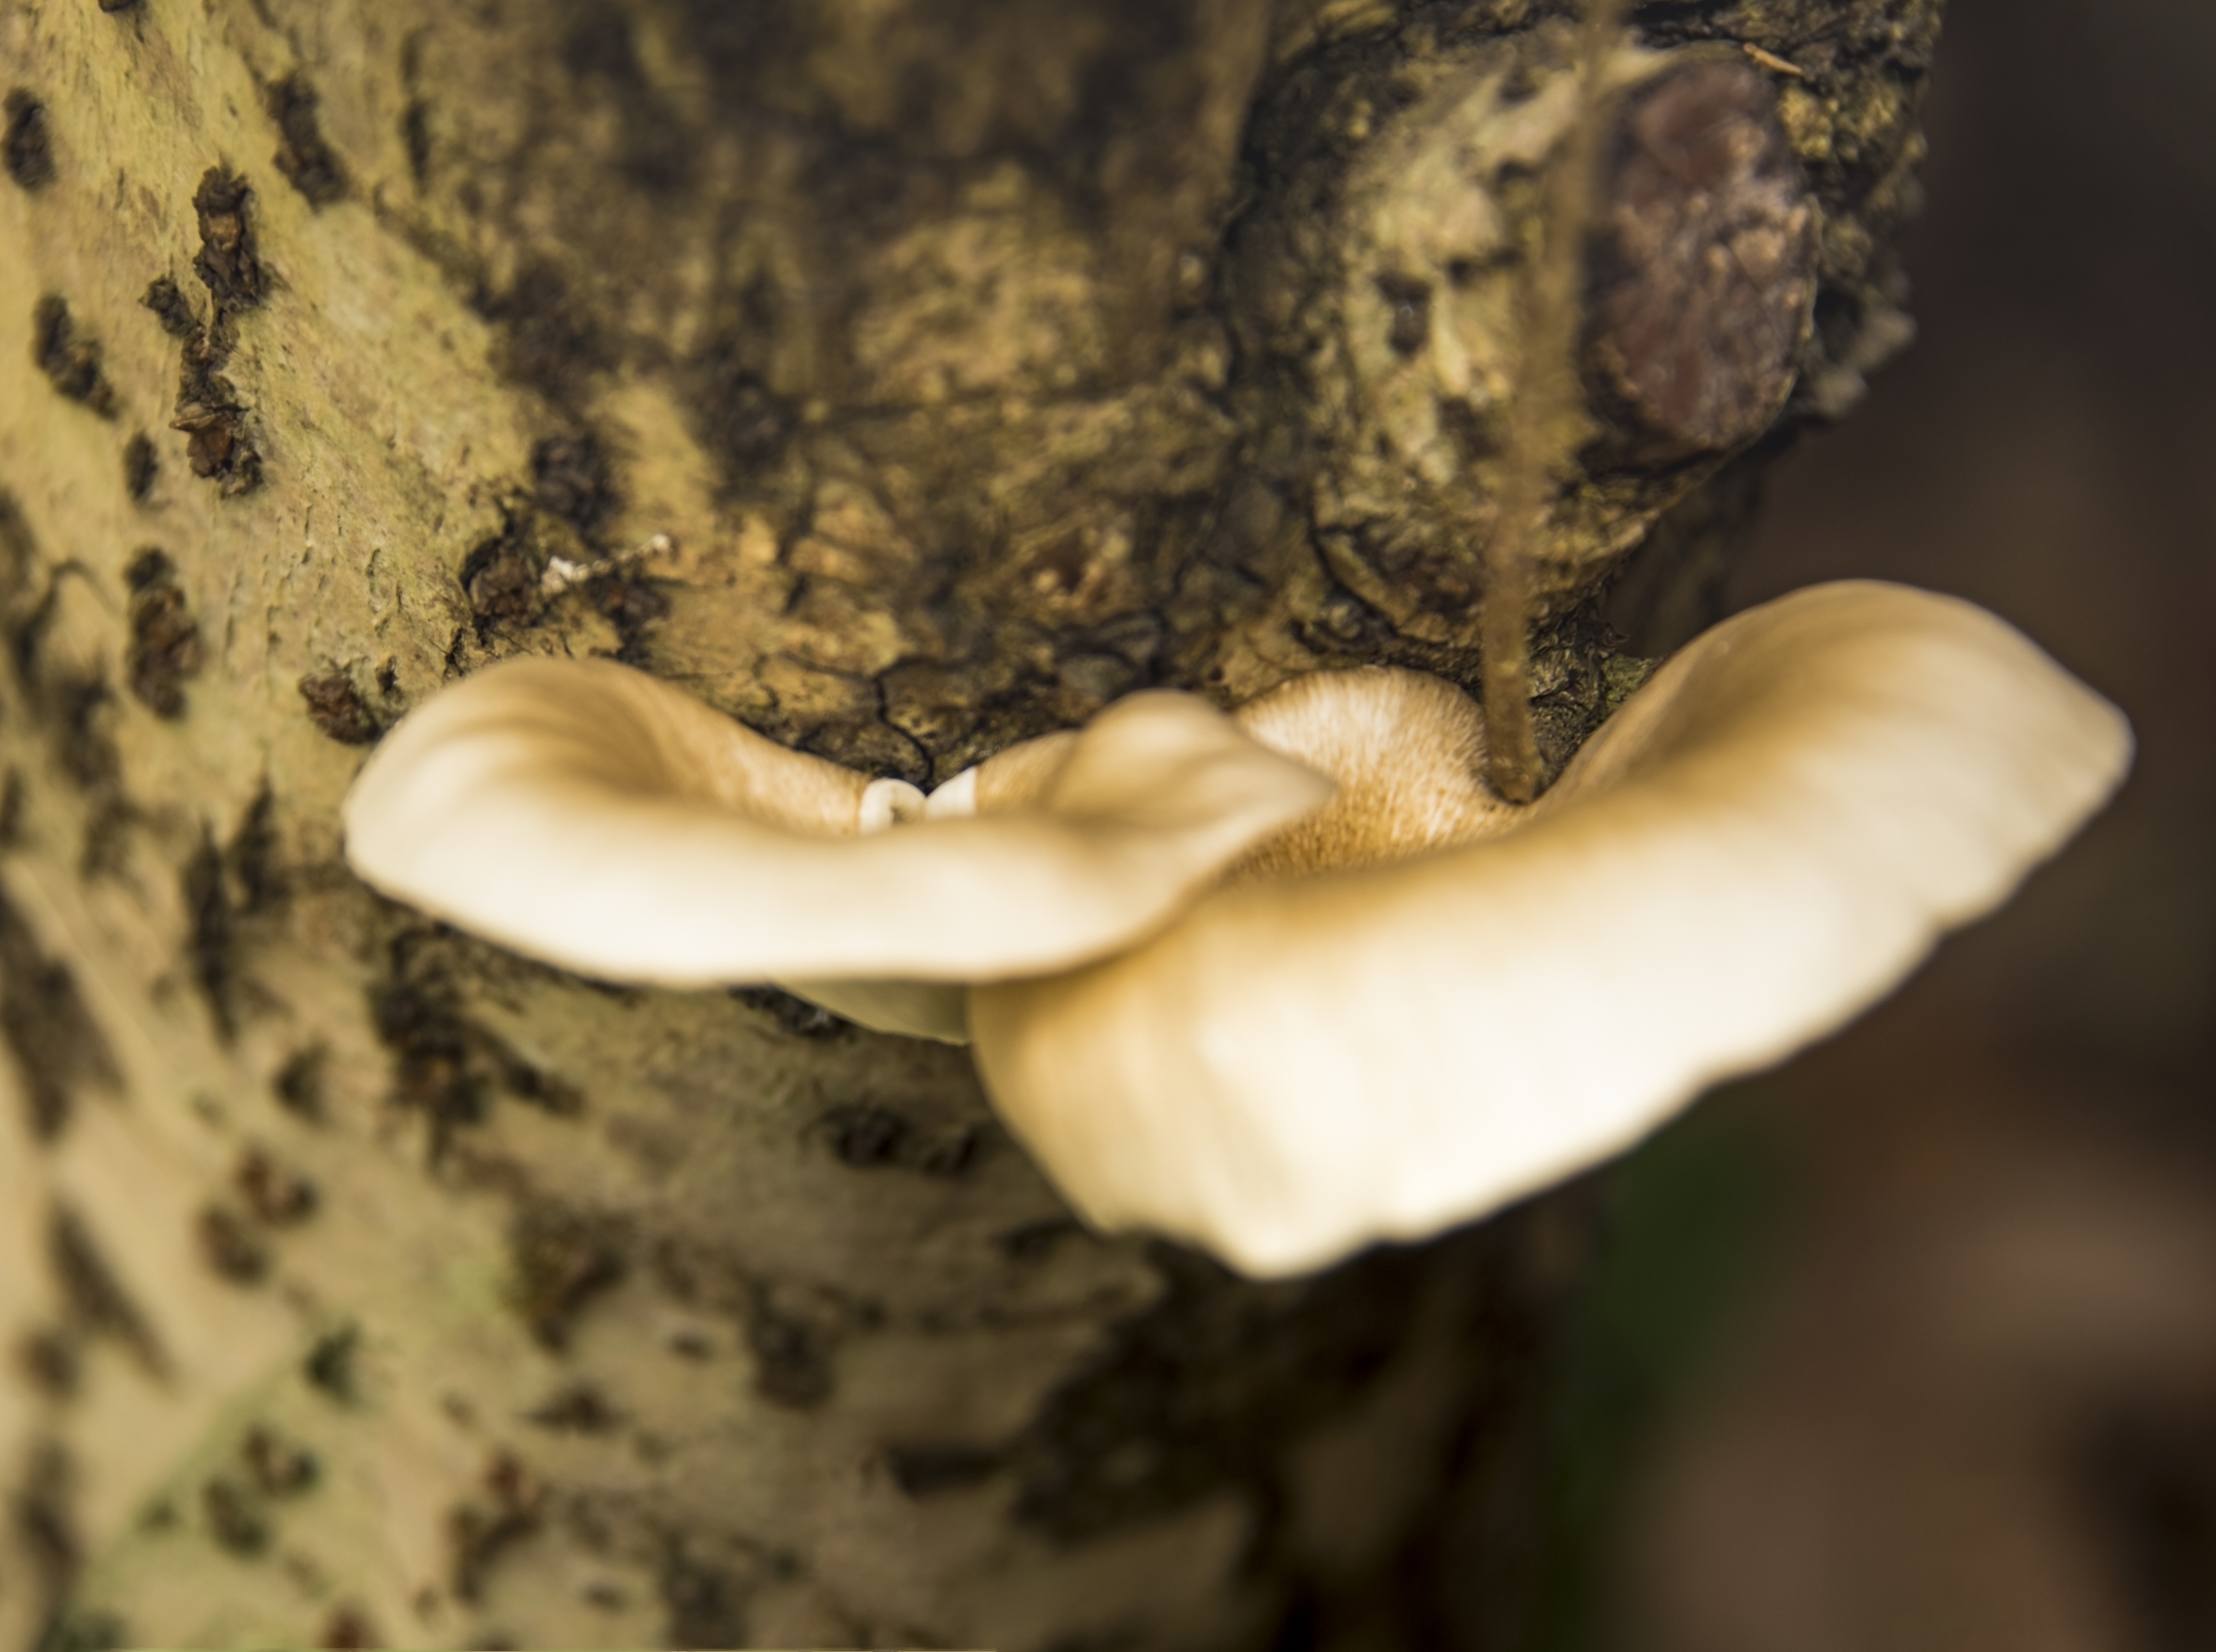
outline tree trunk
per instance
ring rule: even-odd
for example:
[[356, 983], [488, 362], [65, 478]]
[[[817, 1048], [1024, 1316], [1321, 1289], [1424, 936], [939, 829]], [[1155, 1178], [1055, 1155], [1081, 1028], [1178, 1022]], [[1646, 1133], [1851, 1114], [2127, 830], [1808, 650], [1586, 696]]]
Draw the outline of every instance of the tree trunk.
[[[1542, 767], [1556, 768], [1608, 707], [1614, 617], [1650, 653], [1701, 623], [1774, 433], [1841, 412], [1906, 330], [1888, 241], [1905, 215], [1937, 0], [1790, 0], [1639, 8], [1600, 81], [1580, 81], [1572, 9], [1528, 0], [582, 0], [432, 5], [416, 0], [0, 0], [9, 183], [0, 187], [0, 974], [1, 1177], [0, 1639], [179, 1645], [1518, 1646], [1536, 1552], [1546, 1352], [1575, 1250], [1574, 1198], [1267, 1287], [1166, 1244], [1085, 1233], [991, 1119], [961, 1051], [864, 1033], [769, 989], [687, 994], [604, 986], [518, 960], [369, 894], [342, 865], [336, 808], [368, 743], [453, 676], [513, 653], [611, 654], [673, 679], [777, 740], [921, 783], [1153, 684], [1237, 701], [1314, 667], [1389, 660], [1478, 683], [1484, 550], [1516, 469], [1524, 298], [1553, 230], [1539, 177], [1583, 122], [1601, 123], [1574, 410], [1536, 544], [1531, 700]], [[1737, 124], [1736, 170], [1689, 176], [1668, 134]]]

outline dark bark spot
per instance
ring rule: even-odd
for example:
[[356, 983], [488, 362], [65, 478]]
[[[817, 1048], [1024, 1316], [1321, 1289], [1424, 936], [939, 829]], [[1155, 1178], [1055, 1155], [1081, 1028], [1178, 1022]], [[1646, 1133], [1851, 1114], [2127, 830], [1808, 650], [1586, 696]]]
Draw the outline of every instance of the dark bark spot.
[[250, 491], [260, 483], [260, 455], [246, 433], [243, 408], [195, 401], [182, 401], [170, 422], [170, 428], [188, 433], [187, 455], [188, 466], [196, 476], [219, 482], [220, 496], [231, 497]]
[[918, 1160], [917, 1168], [927, 1176], [958, 1178], [971, 1170], [985, 1154], [988, 1136], [983, 1127], [971, 1127], [927, 1148]]
[[95, 340], [78, 333], [65, 299], [49, 293], [35, 302], [32, 318], [34, 360], [59, 395], [83, 405], [103, 418], [113, 418], [117, 405], [114, 389], [103, 374], [101, 347]]
[[498, 631], [536, 623], [546, 607], [545, 576], [555, 556], [594, 569], [573, 586], [617, 629], [622, 639], [615, 657], [636, 664], [643, 653], [645, 629], [668, 611], [668, 601], [659, 585], [594, 556], [588, 537], [619, 502], [608, 479], [606, 458], [590, 440], [561, 440], [541, 443], [533, 458], [538, 491], [502, 502], [501, 528], [471, 549], [458, 572], [480, 640], [490, 640]]
[[933, 1444], [888, 1447], [887, 1461], [896, 1483], [909, 1498], [921, 1499], [981, 1484], [1003, 1466], [1005, 1453], [997, 1450], [965, 1445]]
[[628, 1268], [619, 1225], [607, 1219], [542, 1203], [523, 1208], [511, 1225], [508, 1235], [514, 1305], [541, 1346], [557, 1352], [565, 1348], [575, 1321], [592, 1299], [619, 1283]]
[[266, 783], [247, 810], [225, 850], [226, 864], [236, 888], [239, 910], [247, 912], [261, 912], [272, 906], [283, 893], [283, 881], [276, 863], [278, 842], [274, 824], [274, 799]]
[[173, 279], [163, 276], [151, 282], [141, 299], [142, 305], [154, 314], [165, 333], [181, 341], [192, 338], [201, 327], [192, 304]]
[[5, 132], [0, 134], [0, 163], [18, 185], [28, 191], [35, 191], [52, 182], [56, 175], [47, 114], [44, 104], [22, 88], [11, 89], [4, 97]]
[[[1263, 1285], [1239, 1280], [1212, 1261], [1163, 1243], [1152, 1250], [1167, 1287], [1154, 1305], [1120, 1325], [1096, 1363], [1052, 1395], [1011, 1457], [1022, 1473], [1016, 1518], [1064, 1540], [1079, 1540], [1186, 1505], [1211, 1492], [1239, 1485], [1265, 1499], [1284, 1446], [1368, 1387], [1401, 1346], [1427, 1284], [1443, 1266], [1485, 1280], [1502, 1248], [1490, 1231], [1477, 1228], [1421, 1248], [1376, 1250], [1315, 1278]], [[1514, 1328], [1503, 1327], [1500, 1347], [1508, 1349]]]
[[175, 563], [157, 547], [147, 547], [140, 550], [126, 567], [123, 578], [128, 590], [134, 593], [142, 593], [173, 582], [175, 573]]
[[917, 1130], [902, 1115], [878, 1106], [843, 1106], [825, 1113], [820, 1123], [833, 1152], [842, 1163], [857, 1169], [897, 1167], [939, 1176], [960, 1176], [974, 1167], [985, 1151], [985, 1132], [976, 1126], [936, 1135]]
[[836, 1110], [825, 1120], [833, 1151], [841, 1163], [859, 1169], [897, 1164], [909, 1133], [907, 1121], [882, 1108], [851, 1108]]
[[0, 602], [11, 606], [31, 590], [44, 561], [17, 499], [3, 488], [0, 488]]
[[21, 847], [24, 840], [24, 814], [28, 801], [27, 786], [21, 771], [10, 765], [0, 779], [0, 852]]
[[1420, 279], [1397, 273], [1388, 273], [1377, 277], [1378, 290], [1392, 306], [1388, 342], [1397, 355], [1412, 356], [1428, 343], [1431, 332], [1430, 313], [1431, 293], [1430, 285]]
[[834, 1040], [849, 1036], [856, 1030], [853, 1023], [819, 1006], [776, 987], [743, 986], [730, 989], [730, 996], [752, 1010], [771, 1017], [780, 1031], [791, 1036], [812, 1041]]
[[360, 1339], [359, 1326], [348, 1324], [320, 1336], [303, 1361], [302, 1373], [305, 1381], [340, 1403], [354, 1403], [359, 1394], [358, 1358]]
[[233, 916], [222, 857], [212, 838], [205, 834], [200, 847], [187, 863], [181, 877], [181, 894], [189, 924], [184, 949], [192, 979], [206, 1003], [219, 1040], [227, 1046], [237, 1036], [236, 973]]
[[621, 638], [615, 657], [621, 661], [637, 666], [644, 662], [647, 628], [668, 615], [670, 603], [658, 582], [618, 573], [606, 573], [591, 579], [584, 589], [595, 610], [613, 624]]
[[493, 1045], [502, 1085], [511, 1096], [556, 1118], [577, 1118], [585, 1111], [585, 1098], [576, 1088], [513, 1056], [495, 1041]]
[[194, 1220], [194, 1235], [204, 1261], [218, 1275], [235, 1285], [248, 1286], [257, 1284], [266, 1277], [271, 1262], [268, 1247], [247, 1219], [226, 1205], [206, 1206]]
[[21, 1339], [15, 1349], [17, 1367], [35, 1391], [53, 1401], [66, 1401], [77, 1393], [82, 1366], [76, 1342], [63, 1330], [49, 1328], [32, 1331]]
[[280, 1105], [297, 1116], [317, 1123], [326, 1118], [326, 1069], [329, 1055], [327, 1047], [319, 1044], [303, 1047], [289, 1056], [272, 1080], [272, 1090]]
[[348, 188], [344, 168], [321, 133], [316, 114], [320, 98], [305, 77], [296, 72], [267, 88], [264, 106], [280, 130], [280, 144], [273, 159], [279, 170], [311, 205], [319, 207], [342, 198]]
[[132, 693], [157, 715], [169, 719], [182, 716], [186, 704], [181, 682], [200, 666], [203, 650], [199, 630], [187, 607], [184, 593], [175, 581], [174, 566], [161, 550], [149, 547], [134, 559], [126, 574], [132, 593], [129, 603], [131, 639], [126, 664]]
[[317, 1645], [326, 1652], [366, 1652], [383, 1645], [365, 1612], [354, 1606], [343, 1606], [332, 1609], [317, 1632]]
[[674, 1544], [660, 1570], [657, 1590], [668, 1615], [663, 1639], [668, 1646], [699, 1648], [742, 1646], [748, 1643], [745, 1611], [748, 1593], [745, 1581], [723, 1569], [692, 1559]]
[[178, 390], [170, 427], [188, 434], [187, 458], [194, 475], [218, 482], [221, 497], [234, 497], [252, 490], [261, 480], [261, 457], [246, 427], [245, 410], [235, 388], [222, 372], [236, 346], [231, 311], [258, 303], [264, 282], [245, 216], [245, 204], [251, 193], [242, 180], [217, 168], [205, 175], [195, 200], [204, 243], [194, 264], [215, 302], [210, 318], [204, 325], [175, 282], [165, 276], [151, 283], [141, 302], [182, 345]]
[[1043, 1260], [1066, 1239], [1084, 1234], [1081, 1225], [1067, 1218], [1054, 1218], [1023, 1225], [1001, 1235], [997, 1244], [1004, 1255], [1013, 1262], [1029, 1263]]
[[78, 863], [79, 875], [86, 881], [120, 876], [126, 863], [130, 830], [138, 822], [138, 810], [126, 801], [114, 796], [99, 798], [86, 821]]
[[429, 126], [429, 106], [424, 99], [410, 98], [403, 109], [400, 124], [403, 147], [407, 156], [411, 178], [419, 190], [428, 182], [432, 153], [432, 142]]
[[302, 676], [297, 685], [311, 718], [325, 735], [344, 745], [366, 745], [375, 742], [383, 729], [346, 673], [336, 670]]
[[800, 742], [802, 749], [867, 774], [903, 779], [918, 785], [929, 785], [935, 768], [932, 758], [912, 736], [883, 721], [829, 725], [816, 729]]
[[823, 1403], [834, 1391], [833, 1355], [836, 1332], [809, 1316], [790, 1311], [775, 1304], [767, 1290], [755, 1291], [746, 1319], [746, 1339], [755, 1360], [755, 1387], [764, 1398], [792, 1409], [808, 1410]]
[[144, 503], [151, 495], [158, 474], [159, 464], [157, 452], [151, 439], [145, 431], [135, 433], [126, 443], [122, 456], [122, 467], [127, 494], [134, 502]]
[[216, 1477], [203, 1484], [201, 1497], [201, 1509], [212, 1539], [226, 1552], [243, 1557], [259, 1555], [268, 1548], [271, 1534], [269, 1524], [249, 1492], [228, 1477]]
[[49, 1142], [61, 1133], [81, 1090], [92, 1086], [120, 1090], [120, 1073], [106, 1038], [87, 1007], [66, 965], [46, 957], [25, 919], [4, 897], [0, 897], [0, 1036], [15, 1067], [34, 1139]]
[[120, 755], [110, 730], [113, 715], [113, 696], [107, 684], [96, 677], [68, 676], [54, 683], [47, 700], [52, 708], [53, 732], [58, 739], [58, 756], [64, 772], [88, 794], [112, 789], [120, 777]]
[[762, 378], [763, 340], [769, 337], [776, 323], [740, 328], [709, 341], [689, 365], [686, 378], [693, 421], [705, 451], [717, 462], [727, 484], [736, 488], [772, 464], [782, 451], [796, 421], [791, 407], [770, 390]]
[[576, 1117], [584, 1111], [584, 1099], [573, 1087], [519, 1058], [502, 1040], [462, 1016], [454, 1007], [454, 993], [434, 949], [423, 948], [424, 934], [414, 932], [398, 937], [392, 949], [395, 982], [378, 993], [372, 1007], [379, 1035], [395, 1055], [394, 1104], [424, 1112], [431, 1125], [430, 1152], [434, 1162], [444, 1156], [457, 1130], [483, 1121], [495, 1086], [557, 1117]]
[[589, 432], [579, 435], [549, 437], [535, 444], [532, 456], [535, 499], [539, 507], [571, 525], [588, 543], [598, 544], [602, 529], [620, 507], [622, 501], [614, 482], [609, 458], [597, 438]]
[[571, 406], [583, 401], [582, 378], [615, 364], [615, 353], [601, 337], [585, 306], [572, 297], [566, 281], [553, 264], [533, 261], [520, 266], [512, 286], [504, 292], [478, 292], [472, 304], [483, 317], [502, 327], [505, 343], [500, 363], [509, 377], [539, 390], [558, 406]]
[[168, 1362], [145, 1318], [108, 1266], [83, 1222], [67, 1207], [57, 1203], [51, 1213], [47, 1235], [49, 1262], [64, 1301], [69, 1328], [85, 1336], [110, 1336], [123, 1345], [146, 1373], [157, 1379], [165, 1376]]
[[105, 13], [118, 13], [134, 9], [141, 0], [98, 0], [99, 9]]
[[60, 603], [64, 580], [86, 577], [81, 567], [68, 563], [53, 571], [36, 600], [26, 607], [20, 600], [36, 580], [39, 560], [20, 517], [8, 508], [10, 501], [0, 494], [0, 580], [10, 601], [5, 627], [8, 654], [17, 681], [38, 713], [62, 772], [91, 797], [96, 808], [126, 807], [115, 789], [121, 764], [110, 728], [114, 715], [112, 697], [98, 668], [77, 660], [56, 663], [46, 658], [46, 642]]
[[619, 1425], [623, 1418], [596, 1387], [584, 1382], [564, 1387], [526, 1416], [526, 1421], [553, 1431], [594, 1435], [607, 1434]]
[[280, 1498], [299, 1495], [311, 1488], [319, 1477], [319, 1465], [314, 1455], [305, 1448], [286, 1440], [265, 1425], [257, 1424], [249, 1429], [241, 1444], [240, 1458], [253, 1483], [263, 1495]]
[[1706, 60], [1665, 71], [1632, 93], [1620, 117], [1604, 206], [1598, 215], [1592, 255], [1589, 359], [1606, 409], [1623, 411], [1637, 428], [1624, 457], [1636, 463], [1660, 464], [1737, 446], [1758, 434], [1777, 415], [1791, 385], [1816, 284], [1817, 212], [1777, 114], [1770, 82], [1745, 64]]
[[314, 1183], [280, 1164], [265, 1149], [256, 1146], [245, 1150], [233, 1172], [233, 1185], [256, 1218], [272, 1228], [298, 1225], [313, 1213], [318, 1202]]
[[202, 246], [194, 260], [194, 269], [219, 310], [234, 311], [257, 304], [264, 296], [265, 276], [258, 258], [246, 208], [253, 193], [243, 177], [219, 166], [206, 170], [193, 200]]
[[587, 8], [570, 29], [562, 56], [582, 96], [612, 107], [616, 119], [616, 167], [626, 181], [641, 190], [663, 195], [682, 187], [694, 175], [694, 151], [679, 111], [668, 107], [643, 69], [633, 43], [629, 19], [619, 9], [598, 5]]
[[75, 1466], [65, 1447], [51, 1439], [35, 1441], [9, 1502], [9, 1514], [17, 1545], [28, 1563], [44, 1614], [58, 1609], [83, 1561], [72, 1504], [75, 1499]]
[[496, 625], [527, 623], [539, 611], [541, 583], [549, 562], [550, 551], [529, 532], [526, 514], [505, 513], [502, 531], [479, 543], [465, 556], [459, 579], [469, 600], [480, 637], [489, 637]]
[[468, 1028], [440, 996], [415, 986], [397, 986], [379, 995], [373, 1006], [378, 1035], [397, 1058], [393, 1099], [397, 1104], [425, 1113], [434, 1122], [434, 1155], [440, 1151], [454, 1127], [482, 1121], [486, 1104], [484, 1080], [471, 1061]]
[[514, 1457], [504, 1452], [495, 1458], [483, 1478], [483, 1495], [451, 1508], [446, 1515], [451, 1591], [458, 1600], [466, 1602], [477, 1600], [489, 1569], [502, 1552], [538, 1527], [545, 1491], [535, 1476]]

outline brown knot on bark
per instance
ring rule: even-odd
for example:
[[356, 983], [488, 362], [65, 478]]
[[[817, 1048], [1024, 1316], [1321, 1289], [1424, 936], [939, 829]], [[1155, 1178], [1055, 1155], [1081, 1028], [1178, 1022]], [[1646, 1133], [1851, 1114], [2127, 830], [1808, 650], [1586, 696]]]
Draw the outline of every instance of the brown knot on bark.
[[1594, 230], [1586, 365], [1589, 385], [1606, 410], [1637, 432], [1624, 441], [1627, 458], [1650, 464], [1727, 451], [1757, 436], [1782, 410], [1809, 322], [1816, 277], [1817, 212], [1780, 122], [1770, 83], [1744, 63], [1712, 59], [1687, 62], [1635, 88], [1621, 114]]

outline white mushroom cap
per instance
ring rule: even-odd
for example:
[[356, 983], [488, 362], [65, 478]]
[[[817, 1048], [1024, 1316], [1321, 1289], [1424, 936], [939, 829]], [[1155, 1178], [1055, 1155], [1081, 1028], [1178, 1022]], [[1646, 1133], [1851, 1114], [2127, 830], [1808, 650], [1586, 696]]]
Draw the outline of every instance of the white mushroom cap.
[[[1303, 684], [1304, 717], [1259, 702], [1241, 721], [1341, 779], [1342, 797], [1288, 835], [1308, 876], [1266, 844], [1254, 857], [1264, 875], [1220, 888], [1149, 943], [1070, 973], [976, 989], [970, 1014], [980, 1068], [1000, 1111], [1080, 1212], [1103, 1228], [1144, 1227], [1193, 1240], [1257, 1275], [1311, 1269], [1377, 1239], [1417, 1237], [1487, 1212], [1623, 1148], [1713, 1081], [1769, 1064], [1847, 1021], [1899, 982], [1948, 929], [1993, 908], [2107, 798], [2127, 767], [2132, 742], [2123, 717], [2001, 620], [1963, 602], [1881, 583], [1846, 582], [1800, 592], [1714, 627], [1666, 663], [1592, 739], [1545, 798], [1514, 816], [1469, 804], [1437, 835], [1457, 845], [1386, 859], [1365, 848], [1393, 836], [1360, 821], [1370, 802], [1431, 784], [1409, 774], [1474, 771], [1475, 708], [1405, 693], [1406, 725], [1350, 743], [1327, 734], [1331, 697], [1344, 692], [1357, 723], [1376, 716], [1379, 672], [1338, 673]], [[1336, 813], [1361, 864], [1333, 872], [1325, 824]]]
[[[1322, 802], [1332, 783], [1248, 739], [1226, 717], [1189, 695], [1142, 693], [1113, 705], [1080, 734], [1054, 735], [993, 759], [972, 783], [976, 812], [930, 817], [922, 799], [759, 736], [672, 685], [612, 662], [525, 659], [495, 665], [440, 694], [401, 722], [368, 761], [344, 806], [348, 857], [358, 874], [383, 892], [529, 955], [607, 979], [680, 986], [765, 980], [970, 982], [1067, 967], [1137, 939], [1160, 924], [1250, 844]], [[945, 1036], [945, 995], [923, 994], [914, 1012]]]

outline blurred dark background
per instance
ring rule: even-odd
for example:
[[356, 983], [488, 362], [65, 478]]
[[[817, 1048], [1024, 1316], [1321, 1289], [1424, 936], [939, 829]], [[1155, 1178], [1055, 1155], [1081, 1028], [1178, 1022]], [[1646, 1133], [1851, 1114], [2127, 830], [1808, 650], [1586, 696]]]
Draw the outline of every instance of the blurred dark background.
[[2216, 666], [2207, 637], [2216, 600], [2216, 4], [2210, 0], [1951, 0], [1928, 120], [1927, 208], [1907, 247], [1921, 336], [1841, 428], [1809, 436], [1775, 470], [1757, 539], [1734, 576], [1735, 607], [1819, 579], [1874, 574], [1961, 594], [2001, 612], [2129, 713], [2140, 741], [2136, 770], [2115, 805], [2000, 915], [1955, 938], [1889, 1004], [1782, 1071], [1716, 1095], [1608, 1179], [1609, 1239], [1561, 1425], [1573, 1472], [1563, 1522], [1614, 1509], [1597, 1557], [1567, 1566], [1555, 1643], [1668, 1652], [2150, 1652], [2216, 1646]]

